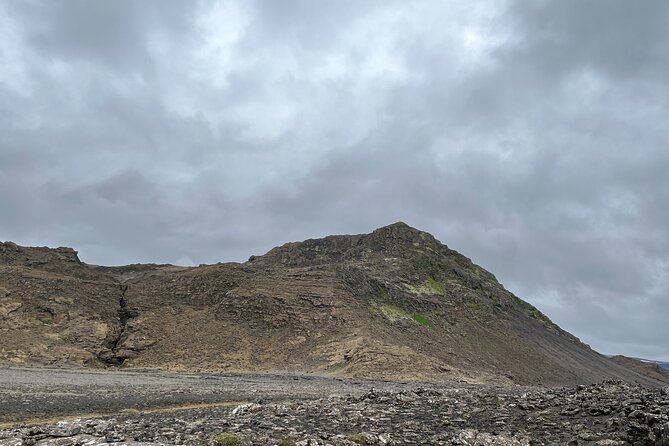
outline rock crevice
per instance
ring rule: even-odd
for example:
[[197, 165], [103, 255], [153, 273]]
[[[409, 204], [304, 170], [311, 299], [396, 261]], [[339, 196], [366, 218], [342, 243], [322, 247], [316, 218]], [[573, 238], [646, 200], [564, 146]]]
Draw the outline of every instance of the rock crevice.
[[118, 315], [119, 326], [118, 330], [113, 333], [113, 336], [108, 337], [106, 344], [108, 349], [99, 353], [98, 358], [103, 362], [110, 365], [122, 365], [128, 357], [121, 353], [123, 342], [127, 339], [129, 329], [128, 322], [137, 316], [137, 311], [133, 309], [128, 305], [127, 296], [128, 285], [123, 284], [118, 286], [120, 291]]

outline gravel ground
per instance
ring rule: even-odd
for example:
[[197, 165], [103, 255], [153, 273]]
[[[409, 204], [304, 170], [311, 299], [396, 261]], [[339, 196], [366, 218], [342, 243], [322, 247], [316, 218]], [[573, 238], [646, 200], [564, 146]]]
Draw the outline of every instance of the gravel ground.
[[0, 446], [182, 445], [205, 446], [309, 446], [402, 445], [527, 446], [532, 445], [669, 446], [669, 388], [648, 388], [617, 381], [578, 387], [544, 388], [446, 385], [329, 379], [320, 377], [287, 375], [241, 375], [173, 374], [161, 372], [128, 372], [100, 373], [72, 370], [1, 369], [0, 377]]
[[415, 387], [419, 385], [377, 381], [332, 379], [307, 375], [235, 374], [175, 373], [153, 371], [117, 371], [109, 372], [72, 369], [0, 368], [0, 426], [15, 422], [77, 416], [116, 414], [124, 411], [199, 405], [229, 404], [258, 401], [280, 401], [303, 400], [345, 395], [360, 395], [372, 387], [392, 391]]

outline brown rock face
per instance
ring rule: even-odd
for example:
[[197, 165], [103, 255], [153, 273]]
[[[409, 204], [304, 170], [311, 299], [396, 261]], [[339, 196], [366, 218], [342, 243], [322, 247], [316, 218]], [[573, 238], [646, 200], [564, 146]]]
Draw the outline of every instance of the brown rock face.
[[564, 384], [619, 379], [657, 385], [658, 381], [603, 357], [560, 328], [534, 308], [503, 288], [494, 276], [427, 234], [399, 222], [364, 235], [335, 236], [284, 245], [242, 264], [232, 263], [186, 268], [164, 265], [132, 265], [124, 267], [101, 267], [82, 264], [71, 249], [24, 248], [10, 243], [0, 244], [0, 360], [18, 363], [69, 363], [192, 370], [269, 371], [299, 371], [330, 375], [395, 379], [442, 380], [534, 384]]

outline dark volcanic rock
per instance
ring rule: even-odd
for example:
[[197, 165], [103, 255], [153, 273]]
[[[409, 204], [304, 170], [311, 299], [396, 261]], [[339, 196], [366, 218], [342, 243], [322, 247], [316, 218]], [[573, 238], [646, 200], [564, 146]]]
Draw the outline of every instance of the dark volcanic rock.
[[475, 387], [440, 389], [427, 387], [393, 391], [372, 389], [362, 395], [329, 397], [313, 400], [290, 400], [265, 404], [248, 403], [237, 406], [129, 415], [113, 418], [68, 421], [54, 426], [30, 427], [0, 431], [0, 446], [43, 444], [59, 445], [125, 442], [131, 444], [137, 442], [200, 445], [210, 443], [215, 436], [224, 433], [232, 435], [245, 445], [352, 445], [356, 444], [387, 445], [421, 444], [442, 445], [658, 445], [669, 445], [669, 397], [660, 391], [617, 382], [607, 382], [602, 384], [572, 388], [521, 388]]

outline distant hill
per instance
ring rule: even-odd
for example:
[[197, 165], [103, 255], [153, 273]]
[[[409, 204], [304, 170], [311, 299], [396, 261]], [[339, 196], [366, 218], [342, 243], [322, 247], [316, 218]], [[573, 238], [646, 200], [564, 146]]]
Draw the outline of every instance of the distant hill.
[[647, 363], [654, 364], [660, 367], [661, 368], [669, 370], [669, 362], [666, 362], [651, 360], [639, 358], [633, 358], [642, 362]]
[[668, 369], [669, 371], [669, 362], [667, 362], [652, 360], [640, 358], [632, 358], [639, 361], [640, 361], [644, 363], [654, 364], [663, 369]]
[[227, 263], [189, 268], [166, 265], [93, 266], [80, 262], [74, 249], [21, 247], [9, 242], [0, 244], [0, 361], [16, 364], [79, 364], [94, 367], [157, 367], [176, 370], [269, 371], [309, 372], [333, 376], [396, 379], [559, 385], [621, 379], [655, 385], [664, 378], [598, 354], [553, 323], [536, 308], [511, 294], [488, 272], [424, 232], [399, 222], [367, 234], [334, 236], [283, 245], [243, 263]]
[[669, 363], [622, 356], [623, 355], [611, 356], [613, 361], [628, 368], [653, 378], [664, 381], [669, 380]]

